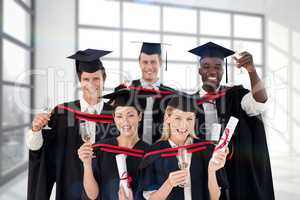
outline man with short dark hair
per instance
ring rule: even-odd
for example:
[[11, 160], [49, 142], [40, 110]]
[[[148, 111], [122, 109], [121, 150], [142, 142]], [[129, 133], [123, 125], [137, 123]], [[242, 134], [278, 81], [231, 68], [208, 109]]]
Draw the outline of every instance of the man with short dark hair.
[[[229, 56], [234, 54], [235, 52], [214, 43], [210, 42], [188, 51], [200, 57], [200, 66], [199, 71], [203, 84], [200, 89], [195, 95], [198, 99], [199, 108], [198, 119], [198, 136], [205, 140], [218, 140], [220, 136], [220, 132], [215, 132], [214, 126], [219, 125], [224, 129], [230, 117], [233, 116], [239, 119], [239, 122], [229, 145], [231, 150], [231, 158], [227, 161], [225, 166], [230, 187], [230, 194], [226, 194], [228, 200], [229, 195], [231, 200], [274, 200], [274, 194], [270, 162], [263, 121], [261, 115], [265, 109], [268, 98], [263, 84], [256, 71], [251, 53], [245, 52], [241, 52], [239, 58], [235, 57], [236, 63], [236, 67], [246, 69], [250, 79], [251, 85], [251, 91], [247, 90], [242, 85], [229, 87], [220, 85], [224, 72], [224, 59]], [[226, 62], [226, 80], [227, 78], [227, 60]]]
[[175, 90], [162, 84], [159, 79], [158, 75], [162, 65], [161, 48], [161, 43], [157, 43], [143, 42], [140, 52], [139, 59], [139, 64], [142, 76], [140, 79], [134, 80], [129, 85], [134, 89], [139, 89], [139, 87], [147, 89], [152, 89], [156, 91], [158, 95], [152, 97], [148, 97], [145, 101], [141, 102], [141, 106], [145, 106], [143, 118], [141, 124], [139, 128], [139, 136], [146, 142], [150, 144], [156, 142], [160, 138], [162, 129], [162, 124], [164, 116], [164, 109], [168, 103], [169, 95], [175, 93]]
[[[81, 199], [83, 189], [82, 182], [82, 165], [77, 154], [77, 149], [83, 144], [83, 140], [87, 139], [92, 143], [111, 137], [116, 136], [116, 129], [113, 123], [112, 111], [112, 107], [101, 99], [104, 84], [106, 77], [105, 69], [99, 58], [111, 52], [102, 50], [88, 49], [83, 51], [79, 51], [75, 54], [69, 57], [76, 60], [76, 70], [80, 83], [82, 91], [82, 97], [78, 100], [62, 104], [55, 107], [51, 114], [44, 113], [40, 113], [35, 116], [32, 122], [32, 130], [27, 133], [27, 145], [30, 149], [29, 162], [28, 195], [27, 200], [48, 200], [51, 194], [53, 184], [56, 183], [56, 200], [77, 200]], [[43, 128], [47, 123], [51, 129]], [[82, 127], [85, 127], [84, 131]]]

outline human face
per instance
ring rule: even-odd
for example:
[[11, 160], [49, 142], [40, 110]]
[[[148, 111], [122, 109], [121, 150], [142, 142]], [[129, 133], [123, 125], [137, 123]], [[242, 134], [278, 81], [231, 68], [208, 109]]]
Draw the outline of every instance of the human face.
[[80, 82], [83, 94], [84, 99], [90, 104], [94, 104], [98, 102], [102, 94], [104, 82], [102, 72], [103, 71], [99, 70], [93, 73], [83, 72], [82, 71], [80, 78]]
[[141, 120], [141, 116], [135, 108], [130, 106], [117, 106], [114, 113], [114, 120], [117, 127], [119, 131], [121, 136], [132, 137], [132, 136], [136, 136], [138, 131], [138, 125]]
[[152, 83], [156, 82], [158, 78], [158, 74], [161, 64], [161, 60], [158, 54], [153, 54], [149, 55], [141, 52], [139, 62], [142, 74], [142, 78], [146, 81], [150, 83]]
[[166, 121], [169, 125], [171, 132], [171, 134], [170, 139], [176, 143], [183, 145], [187, 138], [187, 136], [191, 135], [192, 131], [194, 131], [195, 119], [195, 113], [191, 112], [185, 112], [175, 108], [169, 116], [167, 116]]
[[208, 92], [212, 91], [212, 92], [216, 90], [219, 86], [222, 79], [223, 73], [223, 60], [217, 57], [207, 57], [202, 59], [201, 58], [200, 64], [199, 73], [201, 76], [203, 84], [203, 89], [207, 90]]

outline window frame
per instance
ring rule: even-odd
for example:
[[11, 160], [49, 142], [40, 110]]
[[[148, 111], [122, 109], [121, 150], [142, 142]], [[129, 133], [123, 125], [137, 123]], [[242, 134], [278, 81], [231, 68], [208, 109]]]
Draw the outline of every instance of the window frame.
[[[120, 7], [120, 17], [119, 21], [120, 25], [119, 27], [110, 27], [94, 25], [89, 25], [79, 24], [80, 12], [78, 8], [79, 2], [81, 0], [76, 0], [76, 19], [77, 17], [76, 26], [76, 49], [78, 50], [79, 39], [78, 36], [79, 31], [81, 28], [95, 30], [93, 29], [102, 30], [106, 30], [119, 31], [120, 35], [120, 56], [116, 58], [103, 58], [103, 60], [114, 60], [119, 61], [120, 64], [119, 69], [122, 73], [123, 69], [123, 62], [130, 61], [137, 61], [137, 59], [127, 58], [123, 58], [123, 35], [125, 32], [144, 33], [154, 33], [160, 35], [160, 42], [164, 42], [164, 35], [185, 36], [190, 36], [195, 37], [198, 45], [201, 38], [224, 39], [229, 40], [232, 49], [234, 45], [234, 41], [236, 40], [254, 42], [258, 42], [262, 44], [261, 54], [262, 60], [262, 65], [256, 65], [256, 67], [262, 67], [263, 77], [265, 73], [265, 16], [262, 14], [251, 13], [245, 12], [241, 12], [207, 8], [196, 6], [191, 6], [175, 5], [167, 3], [151, 2], [133, 2], [137, 4], [155, 5], [160, 7], [160, 30], [146, 30], [127, 28], [123, 28], [123, 18], [122, 18], [124, 10], [123, 7], [124, 3], [134, 3], [129, 0], [116, 0], [120, 4], [119, 9]], [[196, 23], [197, 29], [196, 34], [190, 33], [184, 33], [172, 32], [164, 31], [163, 23], [164, 19], [164, 7], [177, 8], [182, 8], [187, 9], [196, 10], [197, 16]], [[230, 21], [231, 25], [230, 36], [220, 36], [204, 34], [200, 33], [200, 11], [207, 11], [230, 14]], [[262, 33], [262, 39], [246, 38], [242, 38], [234, 37], [234, 15], [242, 15], [249, 16], [258, 17], [262, 19], [261, 29]], [[174, 63], [191, 65], [192, 64], [198, 65], [195, 58], [195, 61], [169, 60], [167, 62], [171, 64]], [[164, 71], [162, 68], [160, 71], [160, 79], [163, 83], [164, 79]], [[232, 82], [234, 82], [234, 69], [230, 69], [229, 72], [232, 78]], [[120, 73], [119, 81], [123, 82], [124, 80]], [[198, 82], [200, 81], [200, 77], [196, 76]], [[106, 88], [110, 91], [114, 88]]]
[[[19, 125], [6, 127], [2, 127], [3, 113], [2, 107], [3, 101], [2, 96], [3, 98], [3, 86], [10, 86], [29, 89], [30, 97], [30, 108], [32, 108], [34, 104], [34, 79], [31, 75], [29, 84], [18, 83], [11, 81], [4, 81], [3, 76], [3, 50], [4, 52], [3, 45], [3, 41], [4, 39], [13, 44], [23, 49], [29, 53], [29, 69], [32, 70], [34, 69], [34, 41], [35, 19], [35, 0], [30, 0], [30, 8], [23, 0], [14, 0], [14, 2], [22, 9], [30, 15], [30, 20], [31, 22], [29, 26], [30, 40], [30, 45], [23, 42], [7, 33], [3, 32], [4, 5], [4, 1], [0, 1], [0, 25], [1, 23], [0, 30], [1, 35], [0, 38], [0, 97], [1, 95], [0, 102], [0, 141], [3, 141], [3, 136], [6, 132], [10, 132], [16, 130], [20, 130], [24, 132], [26, 128], [30, 126], [30, 123], [23, 124]], [[27, 161], [22, 162], [18, 163], [16, 167], [4, 174], [4, 170], [2, 169], [3, 155], [2, 149], [0, 149], [0, 186], [4, 184], [22, 172], [27, 168]], [[28, 119], [32, 120], [33, 116], [31, 113]], [[24, 141], [25, 139], [25, 133], [24, 135]]]

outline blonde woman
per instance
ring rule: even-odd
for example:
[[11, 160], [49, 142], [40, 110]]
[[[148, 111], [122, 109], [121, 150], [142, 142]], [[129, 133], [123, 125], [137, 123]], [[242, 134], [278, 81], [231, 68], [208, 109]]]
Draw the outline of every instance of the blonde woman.
[[140, 187], [143, 192], [144, 198], [151, 200], [186, 200], [219, 199], [220, 195], [220, 187], [227, 187], [225, 179], [222, 175], [217, 175], [217, 171], [224, 167], [227, 153], [219, 151], [213, 152], [213, 145], [209, 142], [202, 142], [198, 140], [194, 133], [195, 121], [195, 113], [194, 102], [192, 98], [188, 96], [175, 96], [170, 101], [166, 109], [164, 123], [164, 129], [160, 141], [150, 147], [150, 151], [146, 154], [141, 165], [143, 176]]

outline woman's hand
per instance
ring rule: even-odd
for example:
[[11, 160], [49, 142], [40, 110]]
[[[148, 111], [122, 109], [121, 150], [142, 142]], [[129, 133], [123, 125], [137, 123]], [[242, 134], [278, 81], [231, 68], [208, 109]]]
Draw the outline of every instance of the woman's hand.
[[129, 189], [129, 196], [127, 197], [125, 193], [125, 190], [121, 184], [120, 185], [118, 195], [119, 196], [119, 200], [133, 200], [133, 194], [131, 189]]
[[218, 150], [213, 153], [212, 157], [209, 162], [208, 170], [211, 171], [215, 172], [220, 169], [224, 167], [226, 160], [227, 155], [229, 151], [228, 147], [225, 152], [221, 150]]
[[187, 180], [188, 172], [187, 170], [177, 170], [179, 171], [175, 171], [170, 173], [168, 178], [167, 180], [171, 186], [171, 187], [175, 187], [179, 185], [183, 185], [186, 184]]
[[80, 159], [83, 163], [85, 165], [91, 165], [92, 161], [93, 150], [92, 145], [91, 143], [87, 142], [88, 143], [84, 143], [78, 150], [78, 154]]

